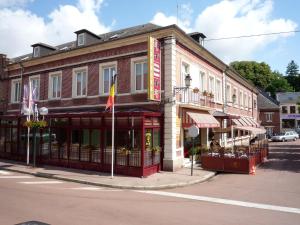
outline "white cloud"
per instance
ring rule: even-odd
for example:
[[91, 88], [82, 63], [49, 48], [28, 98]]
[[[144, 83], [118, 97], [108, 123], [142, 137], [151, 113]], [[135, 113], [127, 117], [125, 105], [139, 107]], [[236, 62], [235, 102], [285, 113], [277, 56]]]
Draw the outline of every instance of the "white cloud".
[[[290, 20], [282, 18], [276, 19], [272, 18], [273, 2], [272, 0], [238, 0], [232, 1], [224, 0], [208, 7], [201, 12], [200, 12], [193, 25], [190, 18], [185, 20], [184, 27], [179, 22], [179, 26], [187, 32], [194, 31], [198, 31], [204, 33], [207, 37], [207, 39], [256, 34], [271, 33], [285, 31], [291, 31], [297, 29], [297, 24]], [[271, 43], [292, 35], [292, 33], [284, 34], [268, 36], [263, 36], [252, 38], [231, 39], [219, 41], [208, 41], [205, 43], [205, 47], [227, 63], [234, 60], [246, 60], [251, 59], [256, 52], [262, 49]], [[166, 16], [162, 13], [159, 13], [159, 19], [157, 13], [152, 20], [161, 25], [166, 25], [163, 23], [168, 23], [176, 21], [174, 16]]]
[[32, 2], [35, 0], [1, 0], [0, 3], [0, 8], [4, 8], [19, 7], [19, 8], [24, 6], [30, 2]]
[[174, 24], [176, 24], [182, 29], [186, 32], [191, 32], [191, 25], [192, 15], [193, 11], [190, 4], [183, 4], [178, 7], [178, 19], [177, 16], [167, 16], [163, 13], [162, 12], [158, 12], [156, 13], [151, 21], [151, 23], [153, 23], [162, 26], [166, 26]]
[[51, 45], [55, 45], [74, 40], [76, 37], [74, 31], [84, 28], [89, 30], [97, 34], [108, 32], [111, 29], [110, 26], [106, 26], [98, 19], [97, 14], [101, 7], [102, 0], [79, 0], [76, 6], [72, 5], [61, 5], [49, 14], [49, 22], [46, 22], [43, 18], [36, 15], [29, 11], [21, 9], [11, 9], [5, 8], [0, 11], [0, 52], [8, 55], [8, 57], [13, 57], [32, 52], [30, 45], [39, 42], [44, 42]]

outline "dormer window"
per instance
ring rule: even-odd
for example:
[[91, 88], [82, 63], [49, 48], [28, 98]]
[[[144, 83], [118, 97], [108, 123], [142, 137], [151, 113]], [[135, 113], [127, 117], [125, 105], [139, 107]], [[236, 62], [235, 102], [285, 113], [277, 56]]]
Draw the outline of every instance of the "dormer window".
[[40, 55], [40, 48], [41, 47], [37, 46], [33, 48], [33, 57], [39, 57]]
[[85, 38], [84, 33], [80, 33], [79, 35], [78, 33], [77, 45], [80, 46], [84, 45], [85, 43]]

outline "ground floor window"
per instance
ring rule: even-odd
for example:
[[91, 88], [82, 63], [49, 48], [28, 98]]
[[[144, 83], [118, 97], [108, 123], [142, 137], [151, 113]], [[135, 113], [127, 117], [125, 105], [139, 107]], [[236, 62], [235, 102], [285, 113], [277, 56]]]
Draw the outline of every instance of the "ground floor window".
[[295, 128], [295, 120], [293, 119], [282, 119], [282, 128]]

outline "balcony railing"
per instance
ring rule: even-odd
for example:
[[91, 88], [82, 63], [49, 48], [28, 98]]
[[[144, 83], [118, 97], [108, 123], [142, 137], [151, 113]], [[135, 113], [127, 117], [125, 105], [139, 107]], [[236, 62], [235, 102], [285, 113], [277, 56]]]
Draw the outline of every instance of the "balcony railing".
[[195, 89], [190, 88], [188, 89], [180, 91], [182, 92], [176, 93], [176, 102], [180, 104], [189, 104], [206, 107], [214, 107], [215, 105], [214, 96], [210, 96], [207, 92], [207, 94], [203, 94], [203, 92], [199, 91], [195, 91]]

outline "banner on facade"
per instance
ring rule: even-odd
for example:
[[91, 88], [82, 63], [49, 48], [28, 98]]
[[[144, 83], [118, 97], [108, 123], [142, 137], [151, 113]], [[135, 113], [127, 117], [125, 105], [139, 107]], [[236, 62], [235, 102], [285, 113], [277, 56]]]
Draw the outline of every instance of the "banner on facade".
[[148, 39], [148, 99], [154, 101], [160, 101], [161, 99], [161, 49], [160, 42], [156, 39], [152, 37], [149, 36]]
[[287, 115], [282, 115], [280, 116], [282, 120], [283, 119], [300, 119], [300, 114], [285, 114]]

